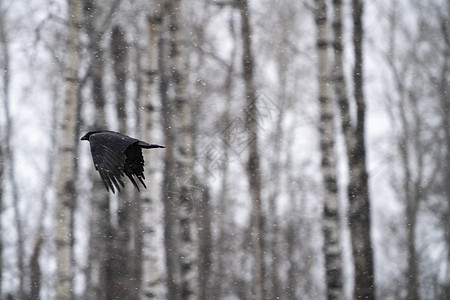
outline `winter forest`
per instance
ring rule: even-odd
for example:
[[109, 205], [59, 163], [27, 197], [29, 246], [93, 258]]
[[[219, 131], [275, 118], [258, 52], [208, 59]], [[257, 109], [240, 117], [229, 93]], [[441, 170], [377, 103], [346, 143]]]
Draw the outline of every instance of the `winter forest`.
[[[0, 299], [420, 299], [450, 299], [450, 1], [440, 0], [378, 0], [0, 0]], [[107, 191], [93, 163], [89, 143], [79, 139], [91, 130], [114, 130], [150, 143], [165, 145], [165, 149], [144, 149], [146, 189], [136, 190], [127, 178], [125, 188], [114, 194]]]

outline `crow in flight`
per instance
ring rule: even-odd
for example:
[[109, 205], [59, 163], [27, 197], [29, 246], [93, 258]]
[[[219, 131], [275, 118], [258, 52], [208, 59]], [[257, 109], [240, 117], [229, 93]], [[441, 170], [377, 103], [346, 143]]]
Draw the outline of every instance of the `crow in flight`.
[[164, 148], [166, 147], [154, 144], [150, 144], [117, 132], [111, 131], [91, 131], [84, 135], [80, 140], [86, 140], [90, 142], [91, 153], [96, 170], [98, 171], [105, 186], [108, 192], [110, 190], [115, 194], [115, 187], [119, 192], [121, 187], [124, 187], [124, 173], [138, 190], [140, 190], [135, 178], [137, 178], [146, 189], [144, 178], [144, 160], [141, 149], [144, 148]]

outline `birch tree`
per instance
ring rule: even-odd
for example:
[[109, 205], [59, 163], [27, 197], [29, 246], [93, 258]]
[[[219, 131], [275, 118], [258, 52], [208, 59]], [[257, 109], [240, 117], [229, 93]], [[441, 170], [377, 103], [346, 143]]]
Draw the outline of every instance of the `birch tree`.
[[[114, 280], [116, 284], [113, 285], [114, 297], [123, 298], [137, 298], [139, 290], [139, 279], [137, 278], [136, 267], [133, 257], [139, 250], [135, 246], [133, 233], [135, 229], [132, 219], [140, 217], [138, 213], [139, 206], [133, 202], [141, 202], [135, 191], [125, 189], [118, 199], [118, 208], [117, 215], [118, 223], [113, 232], [113, 242], [115, 251], [113, 263]], [[127, 99], [126, 85], [127, 81], [128, 46], [125, 37], [124, 29], [117, 24], [112, 30], [110, 49], [112, 56], [112, 64], [114, 76], [114, 87], [116, 99], [116, 106], [119, 128], [119, 132], [127, 133], [127, 118], [126, 109], [128, 104]]]
[[163, 202], [165, 203], [165, 232], [166, 262], [168, 298], [173, 299], [198, 299], [198, 249], [197, 230], [194, 215], [194, 203], [190, 192], [194, 185], [193, 162], [194, 149], [193, 138], [192, 112], [186, 88], [187, 82], [187, 59], [184, 50], [180, 19], [182, 11], [180, 0], [176, 1], [164, 1], [161, 32], [159, 45], [160, 91], [163, 113], [163, 125], [166, 139], [165, 143], [166, 147]]
[[318, 76], [320, 121], [319, 128], [320, 135], [321, 167], [322, 178], [325, 189], [325, 198], [323, 210], [323, 223], [325, 263], [327, 290], [327, 299], [343, 299], [342, 258], [340, 240], [340, 220], [338, 194], [338, 188], [336, 176], [336, 164], [335, 141], [336, 131], [334, 123], [334, 106], [331, 93], [331, 64], [329, 46], [330, 45], [327, 18], [327, 5], [325, 0], [316, 0], [315, 15], [317, 40], [316, 47], [318, 54]]
[[77, 165], [77, 145], [78, 139], [76, 130], [77, 126], [77, 117], [79, 82], [78, 77], [80, 41], [80, 26], [82, 19], [82, 1], [69, 1], [68, 6], [68, 21], [65, 62], [66, 60], [65, 79], [66, 89], [64, 98], [63, 113], [63, 119], [59, 126], [60, 137], [62, 142], [58, 148], [57, 191], [57, 203], [55, 223], [56, 229], [57, 267], [56, 299], [66, 299], [70, 299], [72, 295], [72, 238], [73, 209], [76, 199], [76, 194], [75, 181]]
[[[142, 210], [142, 245], [143, 249], [142, 260], [142, 284], [141, 289], [142, 297], [149, 299], [161, 299], [161, 289], [162, 273], [161, 268], [162, 264], [160, 254], [163, 250], [161, 249], [162, 241], [158, 238], [158, 234], [162, 220], [161, 215], [162, 209], [160, 200], [157, 193], [158, 189], [155, 183], [156, 179], [154, 166], [155, 152], [149, 151], [144, 151], [144, 160], [150, 165], [145, 168], [145, 176], [148, 180], [149, 189], [141, 192]], [[145, 78], [143, 79], [144, 91], [140, 111], [140, 125], [142, 136], [149, 140], [153, 140], [154, 134], [154, 117], [156, 102], [158, 95], [158, 55], [158, 40], [160, 35], [161, 25], [161, 2], [154, 3], [154, 9], [149, 17], [147, 21], [148, 27], [148, 48], [145, 68], [143, 70]]]
[[174, 84], [174, 98], [175, 110], [178, 116], [175, 120], [176, 131], [178, 135], [176, 141], [175, 152], [177, 181], [178, 203], [178, 223], [181, 243], [178, 250], [181, 267], [181, 295], [182, 299], [197, 299], [199, 295], [198, 292], [198, 248], [197, 225], [195, 221], [194, 200], [192, 196], [192, 190], [194, 186], [194, 177], [193, 168], [194, 160], [193, 127], [192, 103], [187, 93], [187, 58], [186, 53], [183, 49], [183, 43], [184, 39], [180, 24], [181, 14], [181, 0], [174, 1], [169, 7], [168, 12], [171, 16], [171, 21], [170, 26], [172, 34], [171, 45], [171, 52], [174, 63], [171, 76]]
[[158, 42], [158, 56], [159, 82], [159, 90], [162, 112], [162, 123], [165, 140], [164, 141], [165, 148], [162, 201], [164, 204], [164, 241], [166, 276], [167, 299], [179, 299], [178, 270], [176, 255], [175, 230], [174, 221], [175, 209], [174, 205], [177, 201], [174, 199], [175, 183], [173, 176], [175, 172], [174, 152], [175, 146], [175, 131], [172, 117], [174, 109], [169, 97], [169, 89], [171, 77], [170, 71], [171, 63], [167, 54], [170, 53], [170, 19], [168, 11], [169, 1], [163, 0], [161, 3], [161, 29]]
[[[105, 298], [111, 295], [114, 284], [111, 277], [113, 261], [111, 248], [113, 250], [112, 237], [112, 225], [110, 219], [110, 202], [108, 193], [105, 190], [102, 182], [95, 169], [92, 169], [90, 175], [93, 183], [91, 193], [92, 202], [91, 200], [92, 209], [90, 220], [90, 240], [88, 254], [87, 283], [86, 293], [89, 298], [94, 295], [99, 298]], [[87, 35], [88, 41], [87, 45], [89, 62], [89, 67], [86, 80], [89, 80], [90, 86], [90, 92], [94, 106], [95, 115], [93, 127], [96, 129], [102, 129], [107, 128], [105, 110], [105, 104], [104, 85], [103, 81], [104, 75], [104, 51], [100, 44], [103, 37], [100, 27], [100, 17], [101, 13], [96, 0], [84, 0], [84, 17], [83, 24]]]

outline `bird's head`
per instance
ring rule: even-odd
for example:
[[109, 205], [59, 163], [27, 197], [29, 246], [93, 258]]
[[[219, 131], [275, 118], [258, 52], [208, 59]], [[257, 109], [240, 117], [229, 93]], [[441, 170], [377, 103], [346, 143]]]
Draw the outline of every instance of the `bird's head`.
[[91, 135], [93, 134], [106, 132], [108, 131], [102, 130], [93, 130], [95, 131], [90, 131], [86, 133], [82, 138], [81, 136], [81, 140], [85, 140], [89, 141]]
[[94, 133], [95, 132], [90, 132], [86, 133], [82, 138], [81, 136], [81, 140], [85, 140], [89, 141], [89, 139], [90, 135]]

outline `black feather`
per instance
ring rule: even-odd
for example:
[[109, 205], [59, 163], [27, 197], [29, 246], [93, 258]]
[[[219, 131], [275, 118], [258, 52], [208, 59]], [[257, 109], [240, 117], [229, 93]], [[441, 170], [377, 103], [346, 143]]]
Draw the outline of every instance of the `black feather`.
[[91, 152], [95, 168], [99, 173], [103, 183], [108, 191], [110, 190], [114, 193], [124, 187], [124, 174], [128, 177], [137, 190], [140, 191], [138, 181], [145, 189], [144, 160], [142, 153], [142, 148], [148, 149], [151, 148], [164, 148], [166, 147], [154, 144], [150, 144], [117, 132], [109, 131], [92, 131], [83, 136], [80, 140], [87, 140], [90, 142]]

